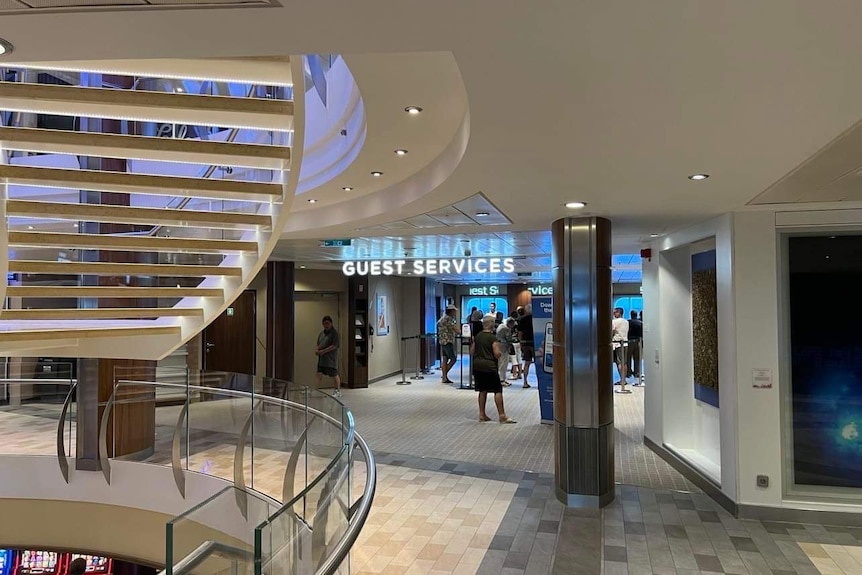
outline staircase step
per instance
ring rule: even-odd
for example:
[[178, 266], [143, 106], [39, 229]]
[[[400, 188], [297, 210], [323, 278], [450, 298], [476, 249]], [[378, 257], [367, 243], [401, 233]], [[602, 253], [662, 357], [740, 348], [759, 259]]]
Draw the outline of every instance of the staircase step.
[[161, 335], [181, 335], [180, 326], [164, 326], [156, 325], [152, 326], [116, 327], [107, 326], [102, 328], [64, 328], [54, 329], [46, 328], [22, 329], [19, 325], [12, 330], [7, 329], [3, 321], [0, 321], [0, 341], [5, 343], [36, 340], [53, 340], [64, 339], [122, 337], [149, 337]]
[[101, 234], [47, 233], [35, 231], [8, 232], [8, 242], [9, 246], [30, 247], [46, 247], [96, 249], [126, 251], [135, 250], [155, 252], [222, 253], [256, 252], [259, 245], [255, 242], [245, 241], [152, 236], [124, 236]]
[[183, 227], [203, 226], [221, 229], [254, 229], [259, 226], [269, 226], [272, 222], [269, 215], [235, 212], [213, 212], [189, 210], [180, 210], [161, 208], [145, 208], [121, 206], [74, 203], [44, 202], [29, 200], [7, 200], [6, 209], [8, 215], [27, 216], [41, 218], [54, 218], [93, 222], [169, 225]]
[[3, 310], [0, 314], [0, 320], [65, 320], [88, 319], [142, 319], [162, 317], [203, 317], [203, 310], [199, 308], [184, 308], [174, 307], [172, 308], [100, 308], [70, 309], [35, 309]]
[[294, 106], [292, 101], [188, 94], [182, 93], [158, 92], [11, 82], [0, 82], [0, 109], [27, 112], [37, 109], [42, 113], [72, 116], [127, 119], [139, 121], [283, 131], [292, 129]]
[[268, 145], [245, 144], [189, 139], [165, 138], [30, 128], [0, 127], [0, 143], [6, 149], [45, 153], [67, 154], [108, 158], [123, 158], [162, 161], [166, 160], [207, 165], [220, 165], [263, 169], [282, 170], [289, 166], [291, 148]]
[[202, 277], [207, 276], [219, 276], [242, 277], [242, 269], [238, 267], [195, 265], [152, 264], [95, 262], [67, 262], [28, 260], [9, 260], [9, 271], [14, 272], [34, 274], [81, 275], [120, 276]]
[[195, 297], [224, 297], [224, 291], [219, 288], [175, 287], [137, 287], [113, 286], [8, 286], [6, 292], [7, 297], [78, 298], [82, 297], [103, 298], [172, 298]]
[[136, 174], [120, 172], [107, 172], [9, 165], [0, 165], [0, 179], [5, 179], [7, 183], [38, 186], [61, 187], [104, 192], [135, 193], [181, 197], [193, 197], [266, 202], [281, 198], [283, 189], [281, 184], [265, 183], [215, 179], [201, 179], [185, 177]]

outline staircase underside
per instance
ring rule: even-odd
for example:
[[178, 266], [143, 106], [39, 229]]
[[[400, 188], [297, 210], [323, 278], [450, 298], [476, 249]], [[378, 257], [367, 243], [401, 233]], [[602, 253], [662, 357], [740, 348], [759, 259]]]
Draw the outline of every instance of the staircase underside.
[[[0, 83], [0, 183], [6, 256], [0, 265], [8, 273], [0, 322], [0, 356], [110, 357], [159, 360], [205, 328], [243, 291], [273, 250], [292, 203], [296, 178], [290, 173], [302, 135], [294, 132], [295, 94], [302, 94], [291, 78], [302, 80], [301, 58], [278, 59], [280, 83], [260, 87], [242, 79], [243, 60], [232, 61], [234, 85], [183, 77], [180, 72], [194, 69], [187, 60], [163, 72], [172, 91], [138, 89], [152, 78], [114, 77], [94, 83], [92, 73], [86, 86], [53, 84], [45, 81], [72, 81], [85, 75], [20, 70]], [[70, 128], [38, 127], [50, 121]]]

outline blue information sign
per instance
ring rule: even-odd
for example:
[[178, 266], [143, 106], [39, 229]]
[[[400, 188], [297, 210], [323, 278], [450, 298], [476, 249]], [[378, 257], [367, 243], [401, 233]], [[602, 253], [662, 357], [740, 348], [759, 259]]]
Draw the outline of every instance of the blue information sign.
[[553, 331], [552, 327], [553, 303], [551, 296], [535, 296], [531, 297], [534, 331], [535, 364], [540, 405], [540, 415], [542, 423], [552, 424], [554, 419], [553, 402]]

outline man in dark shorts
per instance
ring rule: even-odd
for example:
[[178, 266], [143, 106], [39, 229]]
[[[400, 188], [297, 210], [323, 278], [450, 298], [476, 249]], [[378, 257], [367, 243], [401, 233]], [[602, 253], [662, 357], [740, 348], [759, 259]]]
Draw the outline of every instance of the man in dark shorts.
[[454, 344], [459, 331], [456, 318], [457, 310], [456, 306], [449, 304], [446, 308], [446, 313], [437, 321], [437, 333], [438, 341], [441, 347], [441, 360], [442, 382], [449, 384], [453, 383], [448, 376], [449, 371], [455, 364], [457, 359]]
[[323, 376], [332, 377], [335, 385], [334, 397], [340, 397], [341, 393], [340, 389], [341, 383], [338, 371], [338, 351], [340, 343], [339, 335], [333, 326], [333, 322], [331, 316], [323, 316], [322, 323], [324, 329], [320, 332], [315, 349], [315, 353], [318, 357], [318, 364], [316, 376], [317, 386], [319, 389]]
[[532, 309], [531, 304], [527, 304], [524, 308], [524, 313], [518, 321], [518, 337], [520, 344], [523, 362], [522, 370], [523, 380], [523, 387], [528, 388], [532, 387], [528, 382], [528, 377], [531, 365], [534, 360], [534, 335]]

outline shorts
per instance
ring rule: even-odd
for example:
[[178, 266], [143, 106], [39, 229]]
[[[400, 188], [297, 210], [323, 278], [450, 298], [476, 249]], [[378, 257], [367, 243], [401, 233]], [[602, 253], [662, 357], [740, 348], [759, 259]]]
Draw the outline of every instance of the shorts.
[[338, 370], [335, 368], [320, 366], [317, 367], [317, 372], [322, 374], [328, 377], [334, 377], [338, 376]]
[[525, 362], [534, 362], [534, 349], [533, 344], [528, 344], [522, 342], [520, 346], [521, 348], [522, 360]]
[[456, 356], [454, 348], [454, 343], [450, 342], [451, 343], [441, 344], [441, 355], [443, 359], [456, 360]]
[[499, 379], [498, 371], [490, 372], [484, 372], [474, 371], [474, 386], [476, 391], [492, 393], [502, 393], [502, 384]]
[[620, 364], [625, 364], [627, 361], [627, 348], [625, 345], [621, 345], [613, 350], [614, 362]]
[[517, 359], [521, 357], [521, 344], [519, 343], [514, 343], [512, 346], [514, 351], [513, 355], [516, 356], [512, 363], [518, 363], [519, 359]]

